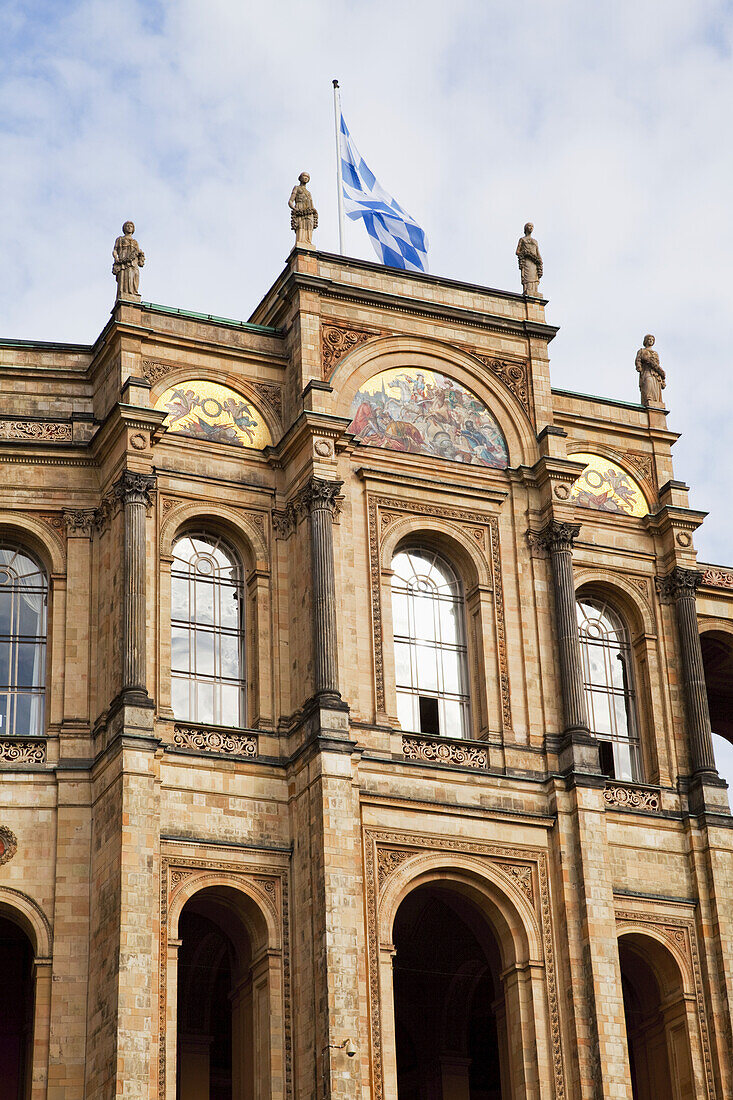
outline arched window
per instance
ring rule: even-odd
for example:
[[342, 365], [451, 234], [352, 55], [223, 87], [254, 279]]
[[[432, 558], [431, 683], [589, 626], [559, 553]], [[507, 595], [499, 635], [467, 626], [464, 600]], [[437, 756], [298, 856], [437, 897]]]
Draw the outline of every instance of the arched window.
[[45, 571], [25, 550], [8, 543], [0, 543], [0, 733], [19, 736], [40, 735], [44, 733], [44, 712], [46, 661], [48, 582]]
[[469, 736], [469, 704], [464, 604], [461, 583], [449, 564], [436, 553], [426, 548], [411, 547], [398, 550], [392, 561], [392, 603], [398, 716], [403, 729], [457, 738]]
[[602, 600], [581, 596], [577, 601], [577, 614], [581, 648], [584, 690], [591, 732], [600, 740], [601, 770], [611, 778], [636, 781], [641, 778], [640, 757], [631, 650], [626, 627], [618, 613]]
[[233, 551], [218, 537], [196, 532], [183, 536], [174, 544], [172, 572], [171, 654], [172, 705], [175, 717], [187, 721], [237, 727], [245, 724], [244, 629], [242, 590], [242, 569]]

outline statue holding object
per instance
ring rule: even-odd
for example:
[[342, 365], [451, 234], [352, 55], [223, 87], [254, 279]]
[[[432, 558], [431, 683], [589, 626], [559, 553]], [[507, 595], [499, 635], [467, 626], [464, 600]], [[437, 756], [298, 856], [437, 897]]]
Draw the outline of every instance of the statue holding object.
[[663, 407], [662, 392], [666, 385], [666, 375], [660, 364], [659, 355], [653, 348], [655, 337], [648, 333], [644, 338], [642, 347], [638, 350], [635, 361], [636, 368], [640, 376], [639, 381], [642, 403], [646, 406]]
[[112, 272], [115, 276], [117, 281], [117, 298], [128, 297], [139, 297], [139, 269], [145, 264], [145, 256], [138, 243], [134, 238], [135, 226], [132, 221], [126, 221], [123, 225], [123, 235], [116, 239], [113, 250], [113, 263]]
[[312, 247], [312, 235], [318, 224], [318, 213], [313, 203], [312, 197], [307, 187], [310, 177], [307, 172], [302, 172], [299, 177], [299, 183], [293, 188], [288, 204], [291, 210], [291, 227], [296, 233], [296, 246]]
[[521, 277], [524, 295], [536, 297], [540, 296], [539, 282], [543, 274], [543, 264], [538, 245], [532, 234], [534, 227], [532, 223], [526, 223], [524, 227], [524, 236], [519, 240], [516, 251]]

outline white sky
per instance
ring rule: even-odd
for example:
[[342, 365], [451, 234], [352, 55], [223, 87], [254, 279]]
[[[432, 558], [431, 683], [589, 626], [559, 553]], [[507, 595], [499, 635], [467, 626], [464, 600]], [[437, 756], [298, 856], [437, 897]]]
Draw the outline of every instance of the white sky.
[[[728, 435], [733, 417], [731, 276], [733, 237], [730, 214], [733, 5], [719, 0], [623, 0], [601, 5], [582, 0], [272, 0], [268, 3], [234, 0], [25, 0], [0, 2], [0, 191], [2, 195], [0, 334], [8, 337], [91, 342], [105, 324], [115, 291], [109, 251], [124, 219], [132, 218], [148, 259], [140, 285], [145, 300], [245, 319], [280, 269], [292, 243], [287, 198], [300, 170], [308, 170], [320, 218], [315, 244], [335, 252], [337, 242], [331, 78], [342, 83], [344, 113], [357, 145], [380, 181], [428, 231], [432, 273], [503, 288], [520, 289], [514, 250], [525, 220], [531, 219], [544, 257], [548, 320], [562, 327], [551, 348], [554, 385], [638, 401], [634, 356], [645, 332], [653, 332], [668, 379], [669, 427], [684, 434], [675, 450], [676, 476], [692, 485], [692, 505], [712, 512], [696, 540], [701, 561], [733, 562]], [[363, 228], [349, 226], [347, 252], [374, 259]]]

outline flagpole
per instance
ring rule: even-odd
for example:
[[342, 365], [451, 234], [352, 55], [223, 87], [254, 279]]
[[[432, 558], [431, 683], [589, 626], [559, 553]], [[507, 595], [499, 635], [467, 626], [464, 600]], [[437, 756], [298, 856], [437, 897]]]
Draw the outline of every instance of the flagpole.
[[339, 231], [339, 253], [344, 256], [344, 217], [342, 171], [342, 163], [340, 151], [340, 120], [341, 114], [339, 85], [338, 80], [334, 78], [333, 83], [335, 132], [336, 150], [338, 207]]

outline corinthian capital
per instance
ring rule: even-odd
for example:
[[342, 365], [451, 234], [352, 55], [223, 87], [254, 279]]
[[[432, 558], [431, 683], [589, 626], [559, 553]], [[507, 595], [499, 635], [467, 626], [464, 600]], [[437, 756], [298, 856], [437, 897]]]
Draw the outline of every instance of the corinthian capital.
[[580, 532], [581, 525], [552, 520], [539, 532], [529, 532], [530, 544], [540, 547], [548, 551], [571, 551], [575, 540]]
[[113, 488], [114, 496], [125, 504], [131, 503], [138, 504], [143, 504], [148, 508], [151, 503], [150, 492], [154, 489], [156, 481], [154, 476], [125, 470]]
[[87, 537], [91, 537], [96, 519], [97, 514], [95, 509], [75, 509], [64, 511], [63, 516], [67, 532], [69, 536], [77, 535]]
[[655, 577], [656, 590], [661, 598], [677, 600], [686, 596], [694, 598], [697, 590], [703, 579], [703, 572], [693, 569], [676, 567], [669, 574]]
[[295, 502], [296, 509], [310, 513], [318, 509], [327, 510], [334, 516], [338, 507], [338, 499], [344, 482], [312, 477], [297, 495]]

